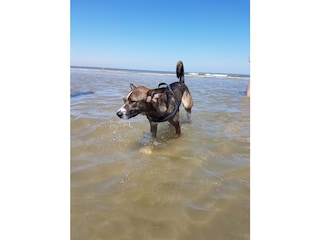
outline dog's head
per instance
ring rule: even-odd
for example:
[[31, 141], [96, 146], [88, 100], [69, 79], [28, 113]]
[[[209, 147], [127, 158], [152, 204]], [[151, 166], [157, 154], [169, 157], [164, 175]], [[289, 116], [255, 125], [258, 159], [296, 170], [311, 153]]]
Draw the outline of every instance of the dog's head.
[[117, 112], [117, 116], [120, 118], [125, 119], [129, 119], [138, 115], [138, 114], [146, 112], [148, 110], [147, 101], [147, 93], [150, 90], [142, 86], [138, 87], [131, 83], [130, 86], [131, 90], [123, 100], [124, 100], [124, 104]]
[[142, 114], [148, 114], [151, 110], [157, 109], [161, 111], [165, 110], [163, 106], [166, 100], [166, 96], [160, 88], [160, 91], [150, 90], [143, 86], [136, 87], [132, 82], [130, 85], [131, 90], [124, 99], [124, 104], [117, 112], [117, 117], [124, 119], [129, 119], [136, 116], [141, 113]]

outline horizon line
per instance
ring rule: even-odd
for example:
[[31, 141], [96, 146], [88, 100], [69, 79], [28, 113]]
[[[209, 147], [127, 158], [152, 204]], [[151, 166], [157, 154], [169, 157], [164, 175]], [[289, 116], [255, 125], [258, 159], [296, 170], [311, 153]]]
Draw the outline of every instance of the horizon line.
[[[159, 70], [141, 69], [135, 69], [123, 68], [107, 67], [89, 66], [84, 66], [70, 65], [70, 68], [86, 68], [90, 69], [115, 70], [133, 71], [150, 72], [156, 72], [171, 73], [175, 74], [177, 72], [170, 70], [172, 71], [164, 70]], [[194, 71], [190, 72], [186, 71], [187, 74], [195, 73], [202, 74], [218, 74], [237, 75], [243, 75], [250, 76], [250, 74], [234, 73], [216, 72], [202, 72]]]

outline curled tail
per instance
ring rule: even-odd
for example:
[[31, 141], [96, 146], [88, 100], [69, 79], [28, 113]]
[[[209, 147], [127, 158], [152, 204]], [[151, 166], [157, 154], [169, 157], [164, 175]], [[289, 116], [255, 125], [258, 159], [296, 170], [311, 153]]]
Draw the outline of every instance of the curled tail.
[[183, 63], [182, 61], [178, 61], [177, 64], [176, 69], [176, 73], [178, 79], [179, 77], [180, 82], [184, 83], [184, 70]]

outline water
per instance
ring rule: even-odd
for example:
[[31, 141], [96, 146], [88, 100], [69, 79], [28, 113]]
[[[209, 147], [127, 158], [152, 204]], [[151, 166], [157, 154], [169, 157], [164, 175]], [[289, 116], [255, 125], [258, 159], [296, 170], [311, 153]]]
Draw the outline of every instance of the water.
[[250, 239], [250, 99], [245, 96], [245, 90], [248, 82], [248, 78], [190, 74], [185, 79], [193, 98], [192, 121], [188, 123], [185, 110], [180, 106], [180, 117], [182, 122], [181, 137], [176, 140], [174, 128], [166, 122], [159, 124], [157, 143], [150, 154], [143, 154], [140, 150], [145, 148], [150, 139], [149, 124], [145, 116], [138, 116], [129, 120], [120, 120], [115, 113], [123, 104], [122, 98], [130, 91], [129, 83], [154, 88], [161, 82], [171, 83], [177, 80], [174, 74], [168, 73], [71, 68], [71, 75], [71, 216], [71, 239], [164, 239], [168, 240], [207, 239]]

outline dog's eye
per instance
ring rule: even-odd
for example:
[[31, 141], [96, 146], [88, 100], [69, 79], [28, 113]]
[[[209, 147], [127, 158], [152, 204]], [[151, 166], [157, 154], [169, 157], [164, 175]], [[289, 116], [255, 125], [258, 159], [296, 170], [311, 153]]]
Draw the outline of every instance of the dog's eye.
[[137, 101], [134, 101], [130, 100], [129, 102], [132, 107], [136, 107], [137, 105]]

